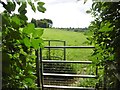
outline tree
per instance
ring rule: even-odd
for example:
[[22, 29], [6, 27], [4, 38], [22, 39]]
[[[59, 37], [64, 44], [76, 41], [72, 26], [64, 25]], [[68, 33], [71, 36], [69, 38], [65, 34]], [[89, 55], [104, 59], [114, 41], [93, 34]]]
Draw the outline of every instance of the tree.
[[[26, 16], [27, 11], [26, 8], [28, 4], [29, 4], [34, 12], [37, 10], [44, 13], [46, 9], [43, 7], [44, 3], [42, 2], [37, 1], [37, 7], [35, 7], [34, 2], [33, 2], [29, 0], [21, 2], [18, 0], [8, 0], [8, 2], [6, 4], [5, 2], [0, 0], [0, 4], [2, 5], [5, 10], [1, 13], [2, 17], [2, 88], [10, 89], [11, 88], [35, 88], [36, 86], [36, 78], [37, 78], [35, 74], [36, 70], [35, 69], [35, 61], [36, 57], [34, 52], [41, 47], [43, 47], [43, 42], [41, 36], [43, 33], [43, 29], [35, 30], [35, 28], [34, 24], [30, 23], [27, 23], [28, 18]], [[15, 14], [14, 12], [16, 8], [16, 4], [17, 5], [19, 6], [18, 10], [18, 14]]]
[[48, 19], [43, 19], [46, 21], [47, 21], [49, 29], [51, 26], [52, 28], [53, 23], [52, 20]]
[[37, 19], [32, 18], [31, 23], [34, 23], [35, 27], [37, 27], [36, 20]]
[[36, 27], [47, 28], [48, 28], [52, 27], [53, 23], [52, 20], [48, 19], [43, 19], [37, 20], [32, 18], [31, 23], [34, 23]]
[[[95, 18], [95, 19], [91, 24], [89, 27], [92, 33], [92, 37], [87, 38], [93, 43], [94, 43], [95, 47], [94, 53], [93, 55], [96, 59], [97, 57], [99, 61], [97, 61], [95, 60], [96, 63], [105, 67], [109, 67], [106, 72], [109, 78], [108, 87], [113, 87], [117, 90], [120, 88], [120, 81], [117, 79], [113, 77], [113, 72], [116, 75], [120, 75], [120, 43], [120, 24], [119, 26], [120, 20], [120, 2], [94, 2], [92, 5], [91, 13]], [[110, 67], [112, 65], [114, 65], [116, 69], [115, 73], [112, 68], [111, 70]]]

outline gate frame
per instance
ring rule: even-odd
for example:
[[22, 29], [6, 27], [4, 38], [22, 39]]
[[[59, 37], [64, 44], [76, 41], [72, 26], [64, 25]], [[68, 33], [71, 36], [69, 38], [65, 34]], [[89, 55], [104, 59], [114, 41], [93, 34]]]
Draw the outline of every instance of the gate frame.
[[[40, 52], [37, 50], [36, 56], [37, 55], [36, 63], [36, 67], [37, 71], [36, 69], [37, 73], [37, 78], [38, 76], [37, 80], [37, 84], [39, 85], [36, 85], [42, 89], [40, 90], [43, 90], [44, 87], [43, 82], [43, 77], [45, 74], [43, 72], [43, 62], [44, 62], [46, 61], [42, 59], [42, 50], [40, 47]], [[43, 48], [62, 48], [67, 49], [65, 48], [76, 49], [80, 48], [85, 49], [93, 49], [96, 47], [92, 46], [47, 46]], [[92, 77], [91, 78], [96, 78], [98, 77], [98, 67], [96, 66], [95, 76]], [[93, 61], [90, 62], [90, 61], [87, 62], [86, 60], [85, 62], [83, 61], [84, 62], [79, 61], [74, 63], [78, 63], [89, 64]], [[63, 88], [67, 88], [71, 89], [69, 88], [73, 89], [73, 87], [67, 86], [69, 87], [65, 87], [61, 86]], [[79, 89], [84, 88], [87, 90], [87, 89], [87, 88], [83, 87], [75, 87]], [[72, 63], [69, 61], [61, 61], [67, 63]], [[52, 87], [55, 88], [60, 88], [60, 86], [56, 87], [58, 86], [53, 87], [55, 86]], [[93, 88], [89, 88], [88, 90], [90, 89], [91, 90], [95, 90]], [[82, 78], [86, 78], [83, 74]], [[52, 60], [48, 61], [50, 62], [54, 61]], [[76, 77], [80, 77], [82, 76], [78, 76]], [[88, 77], [87, 78], [89, 78], [91, 77]], [[55, 74], [54, 76], [56, 76]], [[48, 85], [47, 87], [49, 87]]]
[[[62, 40], [45, 40], [43, 41], [48, 42], [48, 46], [50, 47], [51, 46], [51, 42], [63, 42], [63, 46], [66, 46], [66, 41]], [[63, 47], [64, 51], [63, 53], [65, 54], [63, 54], [64, 56], [63, 60], [66, 60], [66, 49], [64, 48]], [[51, 49], [49, 47], [48, 49], [48, 54], [49, 52], [48, 57], [49, 61], [51, 56], [50, 53]]]

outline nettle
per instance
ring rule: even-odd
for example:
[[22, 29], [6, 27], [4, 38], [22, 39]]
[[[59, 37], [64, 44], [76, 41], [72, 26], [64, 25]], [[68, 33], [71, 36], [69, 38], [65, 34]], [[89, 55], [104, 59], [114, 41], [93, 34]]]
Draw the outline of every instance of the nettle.
[[[33, 0], [35, 1], [33, 2], [29, 0], [25, 1], [14, 0], [10, 1], [8, 0], [8, 2], [0, 1], [0, 2], [5, 10], [1, 13], [2, 19], [2, 88], [32, 88], [36, 87], [36, 78], [37, 78], [35, 74], [36, 72], [35, 68], [36, 66], [35, 61], [36, 57], [35, 54], [35, 50], [40, 49], [38, 48], [43, 47], [43, 41], [41, 37], [41, 36], [43, 33], [43, 29], [35, 29], [35, 28], [34, 24], [30, 23], [27, 22], [28, 19], [26, 15], [27, 11], [27, 5], [30, 5], [32, 10], [35, 12], [37, 10], [44, 13], [46, 9], [44, 7], [44, 3], [37, 0]], [[18, 14], [15, 14], [14, 12], [16, 8], [17, 5], [18, 7]]]

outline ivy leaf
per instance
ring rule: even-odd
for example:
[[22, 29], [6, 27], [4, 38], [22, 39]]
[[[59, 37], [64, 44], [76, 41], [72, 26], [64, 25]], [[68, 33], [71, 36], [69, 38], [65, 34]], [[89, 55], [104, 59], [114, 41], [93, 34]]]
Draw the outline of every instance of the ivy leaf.
[[30, 39], [26, 37], [23, 39], [23, 41], [26, 47], [30, 48], [31, 44]]

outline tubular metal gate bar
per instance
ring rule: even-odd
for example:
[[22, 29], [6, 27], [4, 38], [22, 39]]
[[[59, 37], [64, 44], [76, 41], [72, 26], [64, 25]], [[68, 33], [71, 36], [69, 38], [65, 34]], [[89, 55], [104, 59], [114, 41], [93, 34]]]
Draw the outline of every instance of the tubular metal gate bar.
[[[62, 42], [64, 47], [65, 45], [66, 47], [66, 41], [60, 40], [45, 40], [43, 41], [48, 42], [48, 46], [50, 47], [51, 46], [51, 42], [58, 42], [56, 43]], [[63, 48], [64, 51], [62, 52], [64, 53], [63, 56], [64, 56], [63, 60], [66, 60], [66, 50], [67, 49]], [[51, 57], [50, 53], [51, 49], [49, 47], [48, 50], [48, 57], [49, 61], [51, 58], [49, 57]]]
[[[39, 90], [44, 90], [44, 88], [48, 88], [59, 89], [66, 89], [70, 90], [68, 89], [77, 90], [95, 90], [95, 88], [89, 87], [78, 87], [66, 86], [62, 86], [48, 85], [44, 85], [43, 80], [44, 82], [44, 76], [50, 76], [54, 77], [55, 76], [60, 77], [58, 76], [63, 77], [70, 77], [85, 78], [97, 78], [98, 76], [97, 71], [98, 73], [97, 65], [96, 68], [95, 75], [84, 75], [70, 74], [69, 73], [65, 74], [53, 73], [44, 73], [43, 70], [43, 63], [69, 63], [84, 64], [92, 64], [92, 61], [69, 61], [55, 60], [43, 60], [42, 57], [42, 49], [39, 49], [41, 50], [36, 52], [37, 57], [36, 61], [37, 77], [38, 77], [37, 81], [38, 87], [42, 88]], [[80, 48], [89, 49], [94, 49], [94, 46], [47, 46], [43, 48], [63, 48], [67, 49], [65, 48], [76, 49]]]

